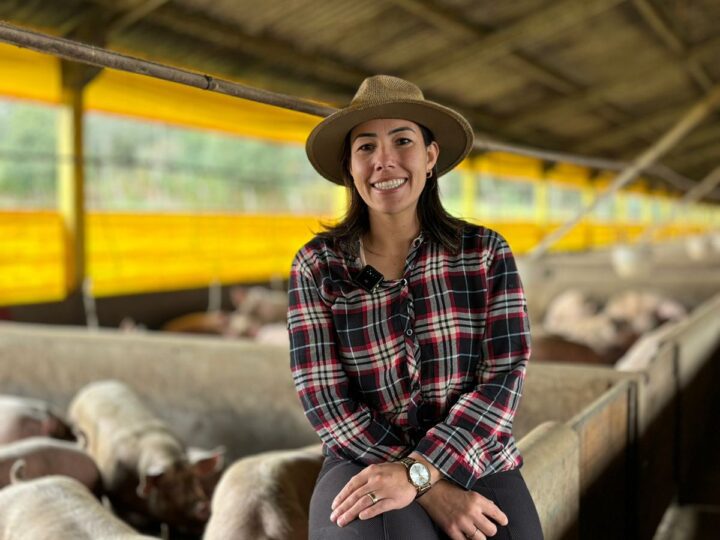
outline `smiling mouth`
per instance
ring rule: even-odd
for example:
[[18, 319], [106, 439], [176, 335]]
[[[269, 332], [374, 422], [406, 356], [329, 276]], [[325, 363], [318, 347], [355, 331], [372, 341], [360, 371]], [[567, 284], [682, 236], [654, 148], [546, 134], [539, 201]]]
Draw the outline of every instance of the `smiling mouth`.
[[407, 182], [407, 178], [397, 178], [393, 179], [385, 180], [371, 184], [373, 188], [382, 191], [387, 191], [391, 190], [396, 189], [403, 185]]

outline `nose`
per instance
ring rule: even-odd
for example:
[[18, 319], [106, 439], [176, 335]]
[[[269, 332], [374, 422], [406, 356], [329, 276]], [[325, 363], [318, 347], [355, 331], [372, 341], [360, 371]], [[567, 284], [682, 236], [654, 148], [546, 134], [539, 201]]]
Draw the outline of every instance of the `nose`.
[[391, 146], [380, 144], [375, 155], [376, 158], [374, 166], [375, 171], [380, 171], [385, 169], [394, 167], [396, 163], [396, 154], [394, 150]]

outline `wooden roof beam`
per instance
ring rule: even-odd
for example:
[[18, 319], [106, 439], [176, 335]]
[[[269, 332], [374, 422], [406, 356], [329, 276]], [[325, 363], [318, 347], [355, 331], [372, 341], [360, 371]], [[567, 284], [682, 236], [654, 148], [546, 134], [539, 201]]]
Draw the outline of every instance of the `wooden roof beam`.
[[[493, 31], [470, 22], [463, 17], [437, 4], [431, 0], [389, 0], [393, 3], [413, 14], [427, 23], [465, 43], [471, 42], [478, 39], [483, 40]], [[566, 76], [544, 65], [539, 61], [526, 54], [519, 52], [510, 52], [508, 58], [514, 63], [516, 68], [529, 78], [564, 95], [574, 94], [583, 89], [581, 86]], [[622, 123], [627, 119], [627, 115], [613, 106], [598, 99], [599, 114], [612, 123]], [[516, 130], [511, 132], [524, 136], [528, 134]]]
[[[398, 6], [446, 34], [466, 43], [485, 38], [493, 31], [473, 23], [430, 0], [389, 0]], [[558, 92], [565, 94], [575, 91], [579, 88], [578, 84], [552, 69], [518, 51], [511, 55], [512, 60], [530, 77], [542, 84]]]
[[163, 6], [169, 2], [169, 0], [140, 0], [135, 7], [126, 11], [117, 17], [109, 26], [107, 30], [108, 39], [111, 40], [150, 14]]
[[717, 140], [704, 147], [694, 149], [690, 152], [670, 158], [664, 161], [674, 169], [681, 169], [685, 170], [705, 165], [709, 167], [715, 165], [720, 165], [720, 141]]
[[634, 5], [644, 20], [668, 50], [672, 52], [677, 62], [698, 86], [703, 93], [709, 91], [713, 86], [713, 82], [699, 61], [694, 59], [686, 59], [688, 48], [682, 40], [667, 22], [666, 18], [657, 6], [653, 5], [649, 0], [632, 0]]
[[682, 147], [692, 148], [703, 145], [711, 141], [720, 141], [720, 123], [715, 122], [702, 129], [698, 129], [696, 133], [688, 137], [686, 144]]
[[[601, 101], [608, 96], [621, 93], [626, 89], [637, 86], [637, 80], [645, 80], [661, 73], [662, 66], [652, 65], [639, 72], [634, 72], [631, 77], [624, 77], [602, 85], [598, 85], [570, 96], [556, 98], [533, 105], [526, 110], [518, 112], [517, 116], [510, 117], [512, 129], [522, 131], [532, 125], [542, 123], [560, 114], [571, 114], [576, 111], [584, 110], [598, 106]], [[710, 55], [720, 53], [720, 36], [716, 36], [703, 44], [687, 49], [687, 57], [689, 61], [698, 61]]]
[[[290, 45], [272, 39], [247, 35], [237, 28], [194, 14], [188, 14], [172, 9], [166, 9], [152, 12], [144, 20], [149, 23], [158, 25], [185, 36], [211, 44], [222, 49], [238, 51], [262, 61], [280, 65], [292, 71], [301, 72], [319, 80], [343, 87], [351, 95], [363, 79], [373, 74], [362, 68], [315, 54], [303, 53]], [[469, 119], [478, 130], [490, 132], [502, 137], [511, 137], [503, 127], [502, 122], [478, 111], [467, 111]], [[463, 109], [461, 105], [448, 101], [448, 105]]]
[[581, 153], [593, 154], [600, 150], [606, 149], [632, 139], [644, 137], [652, 133], [656, 133], [660, 130], [671, 124], [673, 120], [682, 114], [690, 104], [686, 103], [681, 105], [663, 109], [652, 114], [646, 115], [630, 122], [615, 130], [601, 133], [594, 137], [588, 138], [581, 143], [572, 147], [570, 151]]
[[450, 50], [444, 50], [423, 62], [420, 68], [407, 70], [402, 76], [420, 85], [426, 84], [435, 80], [448, 70], [466, 62], [488, 62], [508, 54], [524, 44], [537, 42], [550, 37], [582, 21], [615, 7], [625, 0], [585, 0], [581, 2], [574, 0], [561, 0], [556, 3], [540, 10], [522, 19], [490, 33], [469, 46], [460, 48], [455, 47]]
[[302, 52], [291, 46], [268, 38], [253, 36], [244, 33], [238, 28], [195, 14], [184, 13], [178, 10], [168, 9], [154, 12], [146, 18], [147, 22], [161, 26], [187, 37], [209, 43], [221, 48], [238, 51], [261, 60], [281, 65], [285, 68], [294, 71], [300, 70], [313, 75], [317, 78], [324, 79], [349, 88], [355, 88], [368, 73], [348, 65], [341, 62]]

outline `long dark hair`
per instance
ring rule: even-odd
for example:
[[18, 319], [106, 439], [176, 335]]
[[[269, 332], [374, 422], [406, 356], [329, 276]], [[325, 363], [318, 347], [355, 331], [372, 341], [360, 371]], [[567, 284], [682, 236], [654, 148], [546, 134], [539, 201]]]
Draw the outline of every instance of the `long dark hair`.
[[[468, 223], [450, 215], [442, 205], [439, 194], [437, 168], [433, 167], [418, 201], [417, 213], [421, 228], [428, 236], [454, 254], [459, 252], [462, 230]], [[340, 222], [334, 225], [320, 223], [325, 230], [319, 233], [320, 237], [337, 242], [345, 250], [356, 255], [356, 246], [361, 235], [369, 231], [370, 225], [368, 208], [355, 187], [350, 171], [350, 134], [348, 133], [343, 144], [342, 159], [343, 181], [350, 194], [350, 203], [347, 212]], [[424, 143], [427, 148], [434, 140], [432, 132], [424, 126], [420, 125]]]

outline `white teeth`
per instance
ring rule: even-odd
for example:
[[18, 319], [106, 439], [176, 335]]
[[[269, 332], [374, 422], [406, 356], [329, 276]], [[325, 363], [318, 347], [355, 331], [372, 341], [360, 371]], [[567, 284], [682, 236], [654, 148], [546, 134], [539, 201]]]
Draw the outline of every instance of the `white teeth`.
[[382, 190], [387, 190], [396, 188], [400, 186], [406, 182], [406, 179], [391, 179], [373, 184], [374, 188]]

